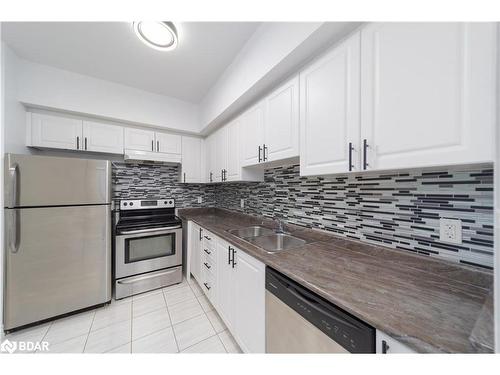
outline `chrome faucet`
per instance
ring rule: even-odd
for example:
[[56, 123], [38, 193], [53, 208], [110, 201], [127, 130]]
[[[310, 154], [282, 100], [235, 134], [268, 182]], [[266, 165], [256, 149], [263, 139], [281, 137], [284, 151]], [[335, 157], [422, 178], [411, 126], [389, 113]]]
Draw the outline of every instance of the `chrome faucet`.
[[285, 233], [284, 226], [285, 228], [285, 224], [283, 220], [283, 219], [277, 216], [275, 216], [274, 220], [277, 221], [278, 227], [277, 225], [276, 233]]

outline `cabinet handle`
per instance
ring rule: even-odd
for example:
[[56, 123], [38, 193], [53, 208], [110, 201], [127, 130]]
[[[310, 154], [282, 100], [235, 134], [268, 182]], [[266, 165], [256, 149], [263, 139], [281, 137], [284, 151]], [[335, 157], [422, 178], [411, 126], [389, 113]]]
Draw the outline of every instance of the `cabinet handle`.
[[204, 253], [205, 251], [209, 256], [211, 253], [208, 249], [204, 249]]
[[363, 142], [363, 169], [366, 170], [369, 165], [367, 162], [367, 148], [369, 147], [366, 139], [364, 139]]
[[154, 153], [154, 140], [152, 140], [152, 150]]
[[260, 145], [258, 147], [258, 162], [260, 163], [262, 161], [261, 157], [261, 153], [262, 149]]
[[268, 149], [266, 145], [264, 143], [263, 148], [263, 161], [267, 161], [267, 158], [266, 153], [267, 149]]
[[349, 142], [349, 171], [352, 171], [353, 167], [354, 167], [352, 163], [352, 153], [353, 149], [352, 142]]
[[228, 246], [228, 264], [231, 264], [231, 246]]
[[210, 182], [213, 182], [213, 174], [214, 173], [210, 172]]
[[235, 261], [235, 256], [236, 252], [234, 248], [232, 248], [232, 268], [234, 268], [237, 263]]
[[227, 171], [228, 170], [224, 169], [224, 181], [227, 181]]
[[87, 149], [87, 137], [85, 137], [84, 140], [84, 147], [86, 151]]
[[199, 240], [201, 241], [203, 239], [202, 234], [203, 230], [201, 227], [199, 230]]
[[183, 180], [185, 181], [183, 181], [185, 184], [186, 180], [186, 174], [184, 171], [183, 176]]
[[384, 339], [382, 342], [382, 354], [387, 354], [388, 351], [390, 347]]
[[210, 241], [212, 239], [210, 237], [205, 235], [204, 238]]
[[207, 283], [203, 283], [207, 290], [210, 290], [212, 288], [208, 286]]
[[157, 152], [159, 152], [160, 146], [160, 144], [158, 140], [157, 142]]
[[207, 269], [210, 269], [211, 267], [208, 263], [204, 262], [204, 266], [205, 265]]
[[77, 150], [79, 150], [79, 136], [76, 137], [77, 145]]

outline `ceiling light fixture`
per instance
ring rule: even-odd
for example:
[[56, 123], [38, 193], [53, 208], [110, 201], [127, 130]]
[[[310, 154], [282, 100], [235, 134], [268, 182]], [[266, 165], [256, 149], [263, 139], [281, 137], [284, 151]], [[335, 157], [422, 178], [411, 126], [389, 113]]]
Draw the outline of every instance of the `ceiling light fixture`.
[[147, 45], [152, 48], [163, 51], [169, 51], [175, 49], [178, 43], [178, 36], [176, 28], [172, 22], [162, 21], [138, 21], [133, 23], [133, 28], [138, 38]]

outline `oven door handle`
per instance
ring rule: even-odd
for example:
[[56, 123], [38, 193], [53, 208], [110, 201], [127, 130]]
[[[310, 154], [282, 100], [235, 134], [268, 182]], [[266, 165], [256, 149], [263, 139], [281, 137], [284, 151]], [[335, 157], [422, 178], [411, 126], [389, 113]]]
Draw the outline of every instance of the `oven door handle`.
[[176, 269], [168, 270], [162, 273], [156, 273], [135, 278], [127, 280], [118, 280], [117, 283], [125, 285], [130, 284], [149, 279], [158, 277], [159, 276], [163, 276], [177, 271], [177, 267]]
[[118, 235], [122, 235], [137, 234], [144, 233], [157, 232], [161, 231], [170, 230], [180, 229], [183, 227], [179, 225], [179, 226], [172, 227], [168, 227], [154, 228], [138, 230], [126, 231], [122, 231], [118, 233]]

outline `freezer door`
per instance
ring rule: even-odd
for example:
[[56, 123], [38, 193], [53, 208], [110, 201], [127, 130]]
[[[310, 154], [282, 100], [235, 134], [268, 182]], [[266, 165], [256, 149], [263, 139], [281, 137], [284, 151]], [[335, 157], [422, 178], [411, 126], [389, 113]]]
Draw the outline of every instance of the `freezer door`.
[[5, 248], [6, 260], [4, 320], [4, 329], [10, 329], [109, 301], [111, 297], [111, 252], [110, 207], [106, 205], [90, 206], [47, 208], [5, 209]]
[[17, 207], [28, 207], [66, 205], [97, 204], [105, 204], [110, 203], [111, 185], [111, 166], [110, 161], [26, 155], [7, 154], [5, 158], [4, 180], [5, 186], [5, 206], [10, 208]]

